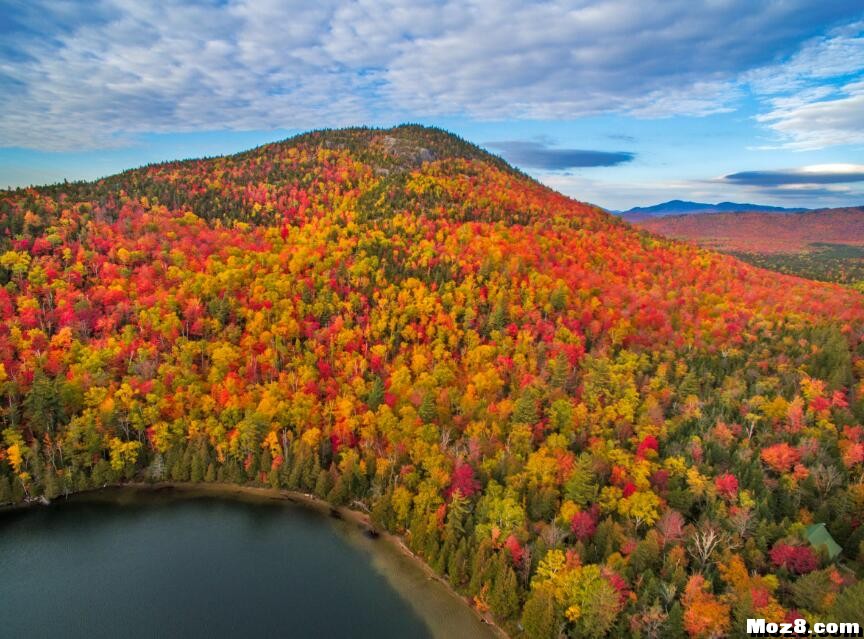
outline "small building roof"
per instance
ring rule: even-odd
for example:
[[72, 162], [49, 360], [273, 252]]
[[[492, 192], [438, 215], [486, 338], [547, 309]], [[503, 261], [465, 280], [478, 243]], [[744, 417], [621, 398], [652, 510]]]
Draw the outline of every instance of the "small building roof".
[[833, 538], [828, 531], [824, 523], [817, 523], [807, 527], [806, 532], [806, 536], [810, 544], [818, 550], [820, 546], [824, 546], [830, 559], [834, 559], [842, 552], [842, 548]]

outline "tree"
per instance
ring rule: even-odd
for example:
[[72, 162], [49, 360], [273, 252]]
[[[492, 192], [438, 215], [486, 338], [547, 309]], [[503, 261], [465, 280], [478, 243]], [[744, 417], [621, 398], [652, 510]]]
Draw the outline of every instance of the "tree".
[[12, 501], [12, 492], [10, 483], [9, 478], [5, 475], [0, 475], [0, 504], [8, 503]]
[[527, 639], [555, 639], [559, 636], [560, 628], [562, 624], [561, 619], [557, 611], [555, 598], [550, 588], [533, 589], [524, 606], [521, 622]]
[[23, 403], [24, 413], [33, 429], [39, 433], [49, 432], [53, 433], [56, 428], [65, 418], [64, 410], [60, 388], [60, 383], [56, 380], [52, 380], [40, 373], [35, 379]]
[[829, 618], [838, 622], [848, 622], [857, 623], [864, 627], [864, 581], [860, 581], [854, 585], [846, 588], [837, 596], [834, 604], [829, 613]]
[[580, 506], [585, 506], [597, 498], [597, 483], [592, 470], [592, 463], [590, 457], [584, 454], [579, 456], [577, 461], [570, 476], [567, 480], [564, 487], [564, 493], [565, 497]]
[[725, 499], [730, 500], [734, 499], [737, 495], [738, 489], [738, 483], [737, 479], [733, 474], [726, 473], [715, 477], [714, 484], [718, 494]]
[[762, 450], [761, 455], [762, 460], [777, 473], [783, 473], [787, 472], [791, 469], [792, 465], [799, 461], [800, 457], [800, 453], [788, 444], [784, 442], [766, 448]]
[[774, 546], [770, 552], [770, 557], [775, 566], [781, 567], [798, 574], [805, 574], [814, 570], [818, 567], [818, 559], [812, 549], [809, 546], [791, 545], [779, 542]]
[[691, 637], [722, 637], [730, 627], [730, 609], [728, 605], [721, 602], [710, 593], [708, 584], [702, 575], [694, 575], [689, 580], [682, 597], [684, 608], [683, 622], [685, 628]]
[[496, 569], [489, 595], [489, 603], [494, 613], [502, 618], [508, 618], [514, 615], [519, 609], [518, 586], [516, 575], [509, 561], [504, 553], [499, 553], [496, 562]]
[[[816, 613], [825, 613], [832, 607], [832, 603], [836, 604], [836, 595], [838, 588], [839, 575], [832, 569], [814, 571], [799, 578], [790, 587], [793, 603], [803, 609]], [[848, 621], [845, 617], [842, 621]]]
[[655, 526], [660, 535], [663, 545], [674, 544], [683, 539], [685, 522], [683, 516], [677, 511], [669, 509], [665, 511]]
[[644, 524], [650, 526], [654, 524], [659, 518], [659, 509], [661, 505], [660, 499], [651, 491], [638, 491], [618, 502], [618, 512], [623, 515], [628, 517], [633, 521], [634, 525], [637, 530]]
[[546, 588], [552, 592], [566, 619], [576, 636], [593, 637], [602, 637], [610, 630], [621, 609], [621, 602], [618, 591], [603, 574], [599, 566], [592, 564], [582, 566], [559, 550], [551, 550], [542, 558], [532, 583], [532, 591]]
[[710, 521], [706, 521], [699, 525], [690, 535], [688, 549], [693, 557], [698, 561], [701, 568], [706, 568], [717, 550], [725, 547], [729, 548], [729, 537], [717, 525]]

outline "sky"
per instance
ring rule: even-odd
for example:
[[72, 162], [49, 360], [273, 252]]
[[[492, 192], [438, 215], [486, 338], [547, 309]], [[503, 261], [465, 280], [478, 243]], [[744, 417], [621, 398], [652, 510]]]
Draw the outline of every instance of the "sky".
[[673, 199], [746, 202], [810, 208], [864, 204], [864, 5], [858, 0], [607, 0], [599, 1], [407, 0], [165, 0], [157, 3], [134, 0], [0, 0], [0, 187], [96, 178], [150, 162], [231, 153], [316, 128], [413, 122], [443, 127], [500, 155], [543, 182], [575, 198], [617, 210]]

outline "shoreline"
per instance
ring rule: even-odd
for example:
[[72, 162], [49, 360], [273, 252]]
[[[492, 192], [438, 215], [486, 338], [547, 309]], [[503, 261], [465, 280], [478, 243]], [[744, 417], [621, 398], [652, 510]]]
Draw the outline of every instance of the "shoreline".
[[343, 520], [353, 525], [366, 536], [377, 541], [382, 541], [406, 558], [428, 578], [436, 581], [445, 589], [449, 596], [468, 609], [476, 619], [501, 639], [511, 639], [509, 635], [490, 614], [479, 611], [443, 577], [410, 549], [401, 537], [375, 526], [367, 513], [344, 506], [334, 506], [310, 493], [265, 487], [240, 485], [222, 482], [205, 483], [179, 482], [154, 482], [131, 481], [122, 483], [116, 483], [59, 496], [51, 501], [35, 498], [31, 501], [0, 506], [0, 512], [28, 509], [38, 507], [47, 507], [58, 501], [69, 501], [89, 495], [93, 496], [113, 490], [127, 490], [145, 493], [156, 493], [170, 490], [190, 496], [201, 495], [231, 498], [255, 497], [272, 501], [287, 502], [317, 512], [321, 515]]

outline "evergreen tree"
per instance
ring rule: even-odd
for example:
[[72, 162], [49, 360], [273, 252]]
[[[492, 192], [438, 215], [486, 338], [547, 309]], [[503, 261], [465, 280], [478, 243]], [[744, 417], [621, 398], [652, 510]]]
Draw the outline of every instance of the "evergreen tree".
[[564, 487], [564, 492], [565, 498], [571, 500], [577, 504], [584, 507], [596, 499], [597, 491], [597, 483], [592, 468], [592, 461], [589, 455], [583, 453], [579, 457], [574, 467], [571, 475]]
[[498, 552], [494, 576], [489, 594], [489, 604], [495, 614], [500, 617], [505, 619], [515, 615], [519, 608], [518, 585], [516, 574], [513, 570], [507, 552]]
[[830, 619], [837, 622], [853, 622], [857, 623], [864, 629], [864, 581], [859, 581], [858, 583], [843, 590], [837, 597], [829, 615]]
[[379, 527], [389, 530], [392, 526], [393, 513], [391, 504], [392, 494], [392, 490], [388, 490], [373, 501], [371, 513], [371, 520]]
[[205, 471], [204, 469], [202, 456], [199, 454], [193, 454], [191, 458], [190, 469], [190, 482], [198, 483], [203, 480]]
[[326, 501], [335, 506], [343, 505], [348, 502], [349, 495], [347, 487], [342, 475], [339, 475], [336, 479], [331, 490], [326, 495]]
[[430, 423], [434, 421], [437, 415], [437, 410], [434, 397], [431, 392], [427, 392], [424, 396], [418, 412], [421, 419], [426, 423]]
[[318, 474], [313, 493], [321, 499], [327, 499], [329, 494], [333, 487], [331, 475], [328, 471], [322, 469]]
[[558, 614], [554, 596], [549, 588], [535, 588], [531, 592], [524, 606], [521, 621], [525, 634], [526, 639], [556, 639], [559, 635], [561, 623]]
[[663, 635], [664, 639], [687, 639], [688, 636], [684, 628], [684, 621], [683, 610], [680, 604], [676, 601], [669, 610], [668, 617], [663, 629]]
[[6, 475], [0, 475], [0, 504], [9, 503], [12, 499], [12, 490], [11, 485], [9, 479]]
[[465, 582], [466, 576], [468, 553], [468, 545], [466, 539], [462, 538], [459, 542], [456, 551], [450, 555], [447, 566], [447, 571], [450, 582], [455, 587], [459, 587]]

